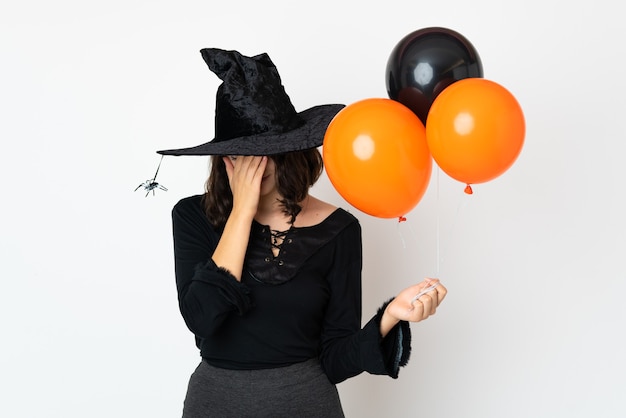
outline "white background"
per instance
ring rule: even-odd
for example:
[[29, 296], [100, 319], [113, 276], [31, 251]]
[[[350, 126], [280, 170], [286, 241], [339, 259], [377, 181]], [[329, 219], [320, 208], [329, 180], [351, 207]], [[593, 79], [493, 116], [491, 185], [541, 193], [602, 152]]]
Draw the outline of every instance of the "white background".
[[206, 158], [167, 157], [157, 179], [170, 190], [148, 197], [133, 188], [153, 175], [159, 160], [154, 150], [200, 144], [213, 138], [214, 99], [219, 80], [208, 69], [197, 52], [204, 47], [236, 49], [247, 55], [269, 52], [298, 111], [321, 103], [350, 103], [370, 97], [386, 97], [385, 64], [392, 49], [402, 37], [423, 27], [444, 26], [467, 36], [481, 55], [485, 77], [504, 85], [522, 104], [528, 126], [524, 148], [514, 166], [495, 181], [475, 186], [473, 196], [464, 195], [462, 185], [435, 170], [427, 193], [403, 223], [367, 216], [344, 203], [325, 177], [315, 188], [315, 195], [350, 209], [362, 221], [364, 241], [364, 321], [389, 297], [409, 284], [438, 273], [450, 294], [433, 318], [412, 326], [414, 341], [411, 361], [397, 380], [364, 374], [339, 385], [347, 417], [626, 417], [625, 280], [624, 116], [626, 93], [623, 20], [616, 1], [572, 2], [549, 0], [510, 3], [493, 0], [405, 1], [154, 1], [27, 1], [3, 2], [0, 8], [0, 190], [2, 197], [0, 224], [0, 417], [179, 417], [187, 382], [200, 357], [176, 307], [169, 210], [181, 197], [202, 192], [207, 170]]

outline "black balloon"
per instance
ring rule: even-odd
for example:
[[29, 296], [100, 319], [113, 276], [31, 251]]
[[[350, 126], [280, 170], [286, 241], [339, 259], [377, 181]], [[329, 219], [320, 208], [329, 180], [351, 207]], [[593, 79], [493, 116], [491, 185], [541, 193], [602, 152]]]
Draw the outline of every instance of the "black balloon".
[[390, 98], [403, 104], [412, 110], [425, 125], [429, 110], [434, 100], [446, 87], [459, 80], [467, 78], [483, 78], [482, 64], [479, 55], [471, 43], [462, 35], [449, 29], [438, 27], [420, 29], [407, 35], [396, 45], [389, 57], [386, 70], [386, 79], [387, 91]]

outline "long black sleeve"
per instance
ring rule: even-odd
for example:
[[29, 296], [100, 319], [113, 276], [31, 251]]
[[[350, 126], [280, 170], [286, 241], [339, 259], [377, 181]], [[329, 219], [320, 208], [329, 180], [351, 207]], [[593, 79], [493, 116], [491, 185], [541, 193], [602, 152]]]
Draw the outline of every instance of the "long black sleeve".
[[220, 238], [210, 226], [199, 205], [195, 204], [198, 197], [184, 199], [175, 206], [172, 212], [176, 281], [180, 311], [189, 329], [197, 336], [204, 338], [214, 333], [229, 315], [245, 313], [251, 306], [250, 293], [248, 287], [239, 282], [226, 271], [217, 267], [210, 258]]
[[331, 286], [331, 295], [322, 332], [322, 364], [330, 380], [335, 384], [366, 371], [371, 374], [388, 375], [397, 379], [400, 367], [407, 364], [410, 353], [410, 330], [408, 322], [399, 322], [383, 340], [380, 331], [380, 320], [387, 301], [361, 330], [361, 281], [362, 259], [361, 229], [356, 221], [338, 236], [335, 248], [334, 261], [328, 280]]

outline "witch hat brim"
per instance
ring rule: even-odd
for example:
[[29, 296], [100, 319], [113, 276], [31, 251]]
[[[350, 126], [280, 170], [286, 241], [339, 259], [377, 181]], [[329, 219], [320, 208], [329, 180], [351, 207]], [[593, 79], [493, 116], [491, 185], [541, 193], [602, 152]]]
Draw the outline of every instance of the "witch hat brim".
[[182, 156], [233, 155], [253, 155], [257, 156], [281, 154], [281, 153], [304, 150], [318, 147], [322, 145], [326, 129], [334, 117], [344, 106], [343, 104], [327, 104], [313, 107], [297, 114], [305, 121], [302, 125], [290, 131], [279, 133], [264, 133], [239, 137], [222, 141], [213, 140], [203, 144], [186, 148], [156, 151], [161, 155]]
[[341, 104], [328, 104], [313, 107], [298, 113], [285, 91], [276, 67], [266, 53], [251, 57], [245, 56], [236, 51], [230, 51], [213, 48], [201, 49], [202, 56], [209, 67], [223, 82], [218, 89], [216, 97], [215, 126], [215, 136], [211, 141], [193, 147], [156, 151], [162, 155], [271, 155], [314, 148], [322, 145], [326, 130], [332, 119], [345, 106]]

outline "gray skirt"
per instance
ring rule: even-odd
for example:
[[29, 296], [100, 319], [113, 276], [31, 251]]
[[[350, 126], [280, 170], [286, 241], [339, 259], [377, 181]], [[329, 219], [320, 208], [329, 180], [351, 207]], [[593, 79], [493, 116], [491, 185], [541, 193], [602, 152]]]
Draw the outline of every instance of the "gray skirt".
[[336, 386], [331, 383], [323, 371], [317, 359], [312, 359], [305, 362], [279, 368], [255, 370], [230, 370], [213, 367], [203, 360], [196, 369], [190, 379], [183, 409], [183, 418], [235, 417], [240, 418], [252, 417], [256, 418], [269, 417], [290, 417], [307, 418], [311, 417], [340, 418], [344, 417]]

